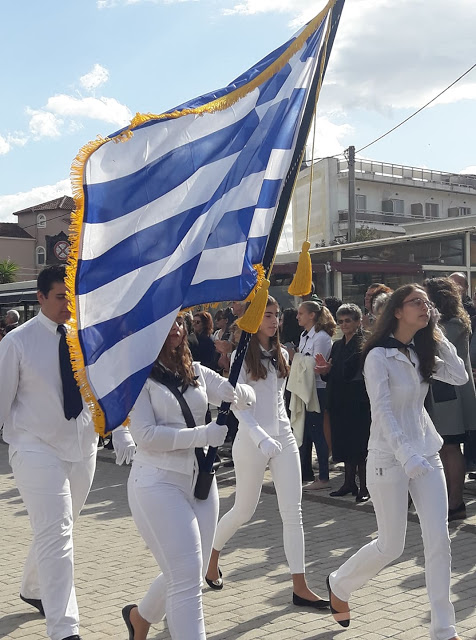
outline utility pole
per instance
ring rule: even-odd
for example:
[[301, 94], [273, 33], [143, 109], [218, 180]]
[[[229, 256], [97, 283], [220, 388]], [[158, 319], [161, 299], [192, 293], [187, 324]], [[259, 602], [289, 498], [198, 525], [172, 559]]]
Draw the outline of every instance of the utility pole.
[[347, 151], [348, 173], [348, 242], [354, 242], [356, 238], [356, 231], [355, 190], [355, 147], [350, 145]]

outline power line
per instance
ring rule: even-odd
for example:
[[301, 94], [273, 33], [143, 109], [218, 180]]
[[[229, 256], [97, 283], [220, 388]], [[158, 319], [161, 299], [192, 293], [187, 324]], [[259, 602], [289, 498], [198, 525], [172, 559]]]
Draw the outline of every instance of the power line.
[[357, 150], [356, 153], [359, 153], [377, 142], [388, 135], [407, 122], [427, 107], [447, 91], [469, 73], [476, 67], [476, 62], [466, 71], [461, 75], [453, 82], [428, 102], [416, 111], [401, 122], [385, 133], [363, 147]]

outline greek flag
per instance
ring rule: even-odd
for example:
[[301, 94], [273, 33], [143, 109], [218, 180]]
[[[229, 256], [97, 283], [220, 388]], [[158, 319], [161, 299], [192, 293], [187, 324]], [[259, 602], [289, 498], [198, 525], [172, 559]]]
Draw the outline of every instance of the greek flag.
[[318, 73], [320, 86], [327, 61], [332, 10], [337, 0], [331, 0], [322, 12], [291, 39], [224, 88], [185, 103], [161, 115], [137, 115], [129, 127], [84, 146], [72, 166], [73, 190], [77, 206], [71, 233], [72, 248], [67, 280], [72, 317], [72, 331], [69, 341], [74, 367], [84, 396], [89, 400], [98, 433], [108, 432], [124, 422], [141, 389], [179, 310], [202, 303], [245, 299], [257, 284], [257, 265], [261, 264], [280, 197], [289, 171], [311, 86]]

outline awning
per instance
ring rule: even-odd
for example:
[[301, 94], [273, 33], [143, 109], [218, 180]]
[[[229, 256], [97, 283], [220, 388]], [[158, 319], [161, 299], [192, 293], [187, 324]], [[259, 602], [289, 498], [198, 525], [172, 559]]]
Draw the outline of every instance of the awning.
[[36, 289], [34, 290], [22, 290], [3, 292], [0, 293], [0, 305], [18, 306], [23, 304], [34, 303], [38, 304], [37, 295]]

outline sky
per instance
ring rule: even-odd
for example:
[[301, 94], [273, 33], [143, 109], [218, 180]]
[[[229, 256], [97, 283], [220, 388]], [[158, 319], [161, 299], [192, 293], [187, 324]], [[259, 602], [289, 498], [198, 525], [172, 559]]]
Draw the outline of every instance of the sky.
[[[0, 221], [17, 221], [12, 212], [70, 193], [69, 168], [81, 146], [100, 135], [105, 136], [126, 125], [136, 112], [160, 114], [191, 98], [224, 86], [281, 44], [325, 6], [325, 0], [40, 0], [12, 0], [2, 3], [0, 134]], [[360, 149], [414, 112], [476, 63], [476, 1], [467, 0], [346, 0], [318, 106], [315, 157], [339, 154], [351, 144]], [[476, 68], [436, 102], [399, 129], [361, 153], [360, 157], [451, 172], [476, 173]]]

